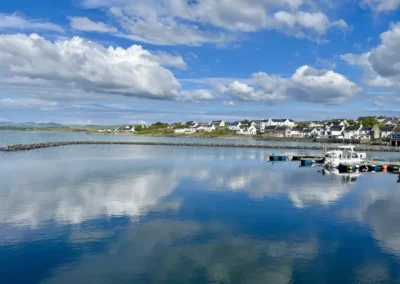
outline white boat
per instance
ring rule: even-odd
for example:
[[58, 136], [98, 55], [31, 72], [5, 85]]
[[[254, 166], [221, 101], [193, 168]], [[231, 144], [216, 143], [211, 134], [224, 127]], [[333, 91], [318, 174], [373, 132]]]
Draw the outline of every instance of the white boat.
[[335, 150], [331, 151], [328, 151], [325, 156], [325, 161], [324, 166], [328, 168], [336, 168], [341, 164], [358, 164], [363, 163], [366, 158], [366, 153], [362, 152], [355, 152], [354, 150], [355, 146], [349, 145], [345, 146], [338, 146]]

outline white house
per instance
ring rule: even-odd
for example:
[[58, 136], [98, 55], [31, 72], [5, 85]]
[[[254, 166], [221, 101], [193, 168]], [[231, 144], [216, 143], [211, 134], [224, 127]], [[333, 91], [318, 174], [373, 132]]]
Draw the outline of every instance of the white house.
[[337, 138], [342, 135], [345, 127], [343, 126], [331, 126], [330, 128], [325, 131], [325, 135], [329, 138]]
[[383, 124], [387, 126], [391, 126], [394, 125], [392, 126], [398, 125], [400, 124], [399, 120], [395, 118], [387, 118], [389, 119], [385, 119], [383, 122]]
[[372, 127], [362, 127], [360, 131], [360, 139], [363, 139], [370, 140], [371, 138]]
[[197, 128], [199, 125], [199, 123], [195, 121], [192, 121], [189, 125], [190, 128]]
[[211, 126], [211, 124], [215, 126], [216, 127], [225, 127], [226, 124], [225, 123], [223, 120], [218, 120], [216, 121], [211, 121], [210, 124]]
[[311, 128], [322, 127], [323, 125], [323, 123], [318, 121], [312, 121], [308, 123], [308, 127]]
[[303, 137], [309, 138], [314, 136], [311, 135], [313, 134], [311, 134], [314, 129], [312, 128], [305, 128], [307, 129], [303, 129]]
[[346, 139], [359, 139], [360, 135], [360, 131], [362, 128], [362, 126], [360, 125], [355, 125], [353, 126], [347, 127], [343, 132], [343, 137]]
[[325, 130], [321, 128], [308, 128], [303, 130], [303, 136], [308, 138], [312, 138], [324, 136], [325, 134]]
[[237, 122], [230, 123], [228, 126], [228, 129], [232, 131], [239, 131], [240, 129], [241, 124], [242, 126], [241, 122], [237, 121]]
[[212, 124], [200, 123], [202, 124], [200, 124], [196, 127], [197, 131], [211, 132], [216, 130], [215, 126]]
[[394, 146], [399, 146], [400, 144], [400, 127], [395, 127], [397, 128], [393, 129], [391, 136], [391, 145]]
[[296, 125], [294, 121], [290, 119], [268, 119], [266, 123], [266, 126], [281, 126], [294, 127]]
[[255, 120], [251, 122], [251, 125], [254, 125], [255, 127], [261, 129], [259, 130], [264, 130], [266, 126], [266, 121], [262, 120]]
[[327, 127], [336, 126], [343, 126], [347, 127], [349, 126], [349, 122], [348, 124], [347, 120], [343, 119], [335, 119], [337, 120], [332, 120], [327, 122], [326, 125]]
[[178, 129], [174, 129], [174, 133], [180, 134], [189, 133], [187, 134], [194, 133], [196, 132], [196, 128], [182, 128]]
[[116, 129], [114, 130], [117, 132], [135, 132], [135, 127], [132, 125], [128, 125], [124, 127], [119, 127]]
[[295, 137], [302, 138], [304, 137], [303, 132], [303, 130], [298, 128], [288, 128], [285, 134], [285, 137]]
[[253, 125], [248, 126], [242, 125], [241, 125], [239, 130], [236, 133], [239, 135], [256, 135], [257, 130], [256, 129]]
[[381, 128], [381, 138], [386, 138], [390, 137], [393, 131], [394, 127], [392, 126], [385, 126]]

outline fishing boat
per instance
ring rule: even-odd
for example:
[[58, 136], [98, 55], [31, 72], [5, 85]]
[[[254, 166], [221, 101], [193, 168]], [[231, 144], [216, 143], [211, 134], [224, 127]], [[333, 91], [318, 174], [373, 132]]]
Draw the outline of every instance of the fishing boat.
[[344, 146], [338, 146], [335, 150], [326, 152], [324, 166], [327, 168], [336, 168], [341, 164], [349, 165], [354, 164], [358, 164], [363, 163], [366, 158], [366, 153], [364, 152], [355, 152], [354, 150], [355, 146], [350, 145]]

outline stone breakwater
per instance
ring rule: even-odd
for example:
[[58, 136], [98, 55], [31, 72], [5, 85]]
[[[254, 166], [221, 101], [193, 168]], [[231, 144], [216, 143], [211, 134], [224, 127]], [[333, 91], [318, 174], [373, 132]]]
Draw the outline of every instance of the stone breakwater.
[[[327, 150], [334, 149], [335, 146], [302, 145], [279, 145], [257, 144], [245, 144], [223, 143], [197, 143], [165, 142], [127, 142], [105, 141], [65, 141], [61, 142], [50, 142], [30, 144], [26, 144], [10, 145], [0, 149], [0, 151], [23, 151], [43, 148], [76, 145], [136, 145], [147, 146], [145, 145], [154, 146], [168, 146], [191, 147], [220, 147], [243, 148], [259, 148], [282, 149], [292, 149], [315, 150]], [[355, 147], [355, 151], [369, 151], [392, 152], [400, 152], [400, 148], [359, 145]]]

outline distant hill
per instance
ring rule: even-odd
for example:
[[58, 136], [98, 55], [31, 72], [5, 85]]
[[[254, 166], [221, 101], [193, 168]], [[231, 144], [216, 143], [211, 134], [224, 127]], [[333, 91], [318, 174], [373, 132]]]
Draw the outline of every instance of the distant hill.
[[19, 123], [11, 122], [0, 122], [0, 126], [25, 126], [42, 127], [58, 127], [63, 126], [62, 124], [58, 124], [53, 122], [42, 122], [44, 123], [28, 122]]

